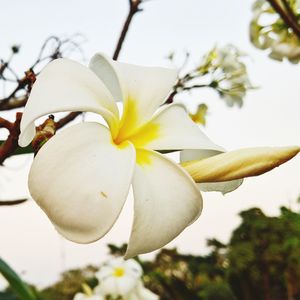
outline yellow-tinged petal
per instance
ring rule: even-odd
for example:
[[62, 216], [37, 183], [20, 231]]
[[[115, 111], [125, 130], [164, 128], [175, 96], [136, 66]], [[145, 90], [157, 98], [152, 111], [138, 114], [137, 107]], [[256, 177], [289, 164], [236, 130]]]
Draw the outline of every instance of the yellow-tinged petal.
[[147, 153], [151, 163], [136, 164], [132, 184], [134, 196], [134, 219], [130, 239], [125, 258], [133, 257], [139, 254], [151, 252], [162, 247], [171, 241], [183, 231], [188, 226], [198, 218], [202, 210], [202, 198], [197, 186], [188, 174], [179, 166], [174, 162], [157, 152], [150, 150], [142, 150], [144, 155]]
[[70, 127], [63, 130], [50, 139], [40, 150], [34, 160], [29, 175], [29, 189], [32, 197], [44, 211], [60, 233], [68, 239], [78, 243], [89, 243], [97, 240], [106, 234], [114, 224], [119, 215], [127, 197], [135, 165], [135, 150], [132, 144], [128, 143], [118, 147], [111, 142], [111, 136], [109, 130], [101, 124], [85, 122]]
[[138, 148], [144, 148], [154, 150], [170, 150], [193, 149], [204, 149], [220, 151], [224, 151], [224, 149], [211, 141], [189, 117], [184, 107], [177, 104], [166, 106], [154, 116], [152, 120], [147, 123], [144, 127], [139, 130], [135, 136], [130, 137], [130, 141]]
[[242, 149], [221, 154], [205, 159], [197, 161], [190, 161], [181, 163], [181, 164], [197, 183], [206, 182], [219, 182], [237, 179], [259, 175], [269, 171], [291, 159], [300, 152], [300, 146], [293, 146], [289, 147], [266, 147]]
[[178, 70], [174, 69], [158, 67], [148, 67], [140, 66], [117, 62], [98, 52], [91, 60], [89, 66], [94, 73], [105, 83], [116, 100], [122, 100], [124, 104], [124, 111], [121, 122], [119, 139], [127, 138], [127, 136], [135, 134], [139, 129], [151, 119], [154, 113], [164, 102], [166, 97], [172, 89], [177, 79]]
[[[218, 182], [202, 182], [197, 184], [200, 190], [206, 192], [220, 192], [224, 194], [231, 192], [238, 188], [242, 183], [244, 179], [237, 179], [235, 180], [226, 181]], [[193, 161], [197, 161], [209, 158], [210, 157], [226, 152], [227, 151], [206, 150], [200, 149], [196, 149], [198, 150], [184, 150], [180, 152], [180, 161], [182, 162]]]
[[57, 112], [79, 111], [88, 112], [93, 112], [101, 115], [108, 123], [113, 135], [117, 133], [119, 118], [119, 114], [117, 106], [112, 96], [107, 88], [101, 80], [88, 68], [74, 61], [67, 59], [56, 59], [47, 65], [38, 76], [34, 84], [24, 111], [20, 126], [21, 132], [19, 139], [19, 145], [23, 147], [29, 145], [35, 134], [35, 128], [34, 121], [40, 117]]

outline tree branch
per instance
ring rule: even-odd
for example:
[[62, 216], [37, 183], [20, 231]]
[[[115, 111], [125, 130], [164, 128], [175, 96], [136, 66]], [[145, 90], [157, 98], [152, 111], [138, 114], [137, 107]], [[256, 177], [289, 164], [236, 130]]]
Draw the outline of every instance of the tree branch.
[[[24, 78], [18, 81], [18, 84], [14, 90], [5, 98], [0, 101], [0, 111], [13, 109], [25, 106], [28, 98], [28, 94], [19, 97], [15, 97], [18, 92], [28, 86], [29, 90], [35, 79], [34, 73], [32, 69], [39, 63], [45, 59], [42, 56], [44, 50], [49, 41], [54, 39], [57, 43], [57, 46], [53, 54], [48, 58], [52, 60], [61, 56], [60, 47], [67, 41], [61, 41], [56, 37], [51, 37], [46, 40], [42, 47], [37, 60], [30, 69], [30, 71], [26, 72]], [[11, 123], [1, 117], [0, 122], [0, 127], [6, 128], [11, 131], [6, 141], [0, 144], [0, 166], [4, 161], [4, 160], [18, 151], [18, 139], [20, 132], [20, 124], [22, 113], [17, 113], [16, 119], [15, 123]], [[122, 29], [116, 48], [114, 52], [113, 59], [117, 59], [119, 55], [133, 17], [138, 12], [142, 10], [139, 7], [143, 0], [129, 0], [130, 9]], [[71, 112], [66, 116], [55, 122], [55, 129], [60, 129], [80, 115], [83, 112]], [[2, 63], [0, 67], [0, 71], [1, 77], [7, 67], [8, 63]], [[28, 151], [32, 151], [31, 146]]]
[[25, 96], [20, 96], [19, 98], [15, 97], [10, 98], [9, 101], [5, 102], [1, 102], [0, 100], [0, 111], [2, 111], [14, 109], [22, 107], [24, 107], [27, 101], [28, 97], [28, 95], [23, 95]]
[[83, 113], [81, 112], [72, 112], [70, 113], [66, 116], [60, 119], [59, 121], [55, 122], [56, 128], [56, 130], [61, 128], [67, 124], [72, 121], [80, 115]]
[[139, 7], [139, 6], [142, 2], [142, 0], [129, 0], [129, 6], [130, 4], [129, 12], [124, 24], [114, 52], [113, 57], [114, 60], [117, 60], [118, 58], [123, 44], [127, 33], [131, 22], [134, 15], [141, 10]]
[[299, 24], [296, 16], [295, 15], [295, 14], [286, 0], [281, 0], [284, 5], [285, 9], [277, 0], [267, 0], [271, 5], [273, 8], [280, 16], [289, 28], [291, 28], [297, 37], [300, 39], [300, 24]]
[[7, 139], [0, 147], [0, 165], [2, 165], [5, 159], [12, 155], [17, 148], [18, 146], [18, 139], [20, 132], [20, 122], [22, 117], [22, 113], [18, 112], [16, 115], [16, 119], [9, 130], [11, 132], [10, 133]]

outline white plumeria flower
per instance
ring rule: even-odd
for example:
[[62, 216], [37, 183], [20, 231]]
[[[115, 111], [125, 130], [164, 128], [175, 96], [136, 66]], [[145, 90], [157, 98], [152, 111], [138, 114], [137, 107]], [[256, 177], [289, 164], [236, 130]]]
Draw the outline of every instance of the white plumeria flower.
[[142, 269], [140, 265], [136, 261], [132, 259], [125, 261], [121, 258], [114, 258], [104, 264], [96, 274], [96, 278], [99, 280], [99, 285], [95, 289], [95, 293], [105, 296], [109, 295], [114, 297], [127, 295], [133, 291], [137, 286], [140, 279], [142, 275]]
[[[33, 198], [45, 212], [60, 233], [70, 240], [81, 243], [89, 243], [97, 240], [108, 232], [118, 217], [126, 199], [130, 185], [132, 183], [135, 201], [134, 206], [134, 220], [126, 258], [155, 250], [167, 244], [198, 218], [202, 209], [202, 197], [195, 183], [185, 170], [156, 150], [205, 149], [219, 153], [225, 151], [206, 137], [196, 124], [192, 122], [183, 107], [176, 105], [171, 105], [157, 112], [177, 79], [177, 70], [154, 67], [143, 67], [116, 62], [99, 53], [92, 58], [89, 68], [68, 59], [58, 59], [48, 64], [38, 77], [34, 85], [23, 115], [19, 143], [22, 147], [28, 145], [35, 135], [34, 121], [38, 118], [53, 112], [70, 111], [88, 111], [100, 114], [106, 121], [109, 128], [99, 123], [89, 122], [78, 124], [63, 130], [48, 141], [41, 149], [34, 160], [29, 177], [29, 189]], [[120, 119], [116, 101], [122, 100], [124, 104], [123, 114]]]
[[[89, 111], [101, 115], [107, 123], [108, 127], [96, 122], [81, 123], [63, 130], [45, 143], [34, 159], [29, 176], [29, 189], [32, 196], [48, 216], [58, 231], [68, 239], [80, 243], [88, 243], [98, 240], [108, 232], [117, 219], [126, 200], [131, 183], [134, 195], [134, 219], [128, 247], [125, 257], [129, 258], [139, 254], [153, 251], [167, 244], [198, 218], [202, 209], [202, 198], [195, 181], [200, 183], [213, 182], [206, 185], [204, 189], [217, 190], [225, 193], [238, 187], [241, 182], [241, 175], [250, 176], [260, 174], [288, 160], [278, 159], [278, 155], [289, 159], [299, 152], [299, 147], [275, 150], [263, 149], [258, 153], [250, 149], [227, 156], [230, 160], [222, 161], [224, 149], [212, 142], [190, 118], [182, 106], [170, 105], [158, 111], [175, 82], [177, 77], [177, 71], [172, 69], [138, 66], [115, 62], [103, 55], [97, 54], [92, 59], [89, 68], [68, 59], [58, 59], [48, 64], [38, 77], [33, 87], [23, 114], [19, 143], [22, 147], [28, 145], [35, 135], [34, 121], [40, 117], [54, 112], [71, 111]], [[201, 163], [188, 164], [187, 171], [195, 176], [194, 181], [184, 168], [162, 155], [157, 151], [184, 150], [192, 151], [194, 157], [204, 157], [203, 164], [206, 168], [201, 168]], [[218, 173], [219, 168], [233, 175], [227, 181]], [[123, 101], [123, 114], [120, 118], [116, 101]], [[200, 168], [201, 174], [194, 168]], [[217, 174], [212, 177], [206, 174]]]

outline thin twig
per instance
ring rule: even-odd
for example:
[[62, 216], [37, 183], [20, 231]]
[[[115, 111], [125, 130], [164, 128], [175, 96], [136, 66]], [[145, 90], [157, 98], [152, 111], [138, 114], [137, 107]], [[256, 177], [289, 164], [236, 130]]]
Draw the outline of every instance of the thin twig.
[[120, 52], [126, 36], [131, 22], [134, 15], [141, 10], [139, 7], [139, 6], [142, 2], [142, 0], [129, 0], [129, 6], [130, 4], [129, 12], [124, 24], [119, 38], [113, 55], [113, 59], [116, 60], [118, 59]]
[[[292, 29], [295, 34], [300, 40], [300, 26], [294, 13], [290, 7], [286, 0], [281, 0], [283, 3], [286, 9], [284, 9], [280, 3], [276, 0], [267, 0], [271, 5], [274, 9], [280, 16], [286, 24], [286, 25]], [[287, 8], [288, 6], [288, 10]]]
[[[121, 51], [123, 43], [124, 43], [126, 35], [127, 35], [129, 27], [134, 15], [141, 10], [139, 6], [142, 2], [142, 0], [129, 0], [129, 12], [127, 17], [125, 21], [119, 38], [113, 55], [113, 60], [117, 60]], [[66, 116], [62, 118], [58, 121], [56, 123], [56, 129], [60, 129], [61, 128], [71, 121], [78, 117], [82, 113], [80, 112], [71, 112]]]
[[81, 112], [72, 112], [70, 113], [66, 116], [62, 118], [54, 124], [56, 124], [56, 129], [60, 129], [61, 128], [67, 124], [72, 121], [80, 115], [83, 113]]

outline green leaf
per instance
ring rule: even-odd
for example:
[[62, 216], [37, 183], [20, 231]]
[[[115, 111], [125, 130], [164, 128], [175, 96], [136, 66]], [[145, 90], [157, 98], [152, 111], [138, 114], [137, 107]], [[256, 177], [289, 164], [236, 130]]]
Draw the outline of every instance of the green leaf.
[[30, 287], [24, 282], [21, 279], [10, 267], [7, 263], [0, 258], [0, 272], [6, 279], [9, 283], [11, 288], [18, 296], [21, 300], [37, 300], [37, 299]]

